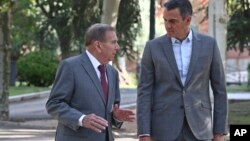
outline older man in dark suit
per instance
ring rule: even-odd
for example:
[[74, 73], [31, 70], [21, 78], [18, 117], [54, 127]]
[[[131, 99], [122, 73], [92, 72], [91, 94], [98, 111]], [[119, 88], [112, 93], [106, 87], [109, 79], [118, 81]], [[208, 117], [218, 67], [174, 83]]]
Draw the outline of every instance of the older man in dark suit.
[[86, 52], [80, 55], [63, 60], [58, 69], [53, 87], [49, 98], [46, 104], [46, 107], [49, 114], [58, 119], [58, 123], [55, 141], [113, 141], [114, 139], [111, 130], [113, 125], [120, 127], [123, 121], [134, 121], [134, 114], [131, 110], [119, 109], [120, 97], [118, 78], [118, 73], [108, 62], [113, 60], [119, 48], [117, 41], [118, 40], [116, 34], [115, 29], [108, 25], [104, 24], [93, 24], [88, 30], [86, 34]]

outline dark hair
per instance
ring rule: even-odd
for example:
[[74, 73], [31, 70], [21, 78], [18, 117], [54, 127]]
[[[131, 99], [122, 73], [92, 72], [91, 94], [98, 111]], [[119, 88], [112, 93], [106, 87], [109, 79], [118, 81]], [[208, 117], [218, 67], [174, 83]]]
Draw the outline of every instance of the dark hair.
[[89, 27], [85, 35], [85, 46], [86, 46], [90, 45], [92, 41], [104, 41], [105, 39], [104, 40], [105, 36], [105, 33], [108, 31], [115, 31], [115, 29], [109, 25], [100, 23], [96, 23], [98, 24], [95, 24]]
[[176, 8], [179, 8], [180, 12], [181, 15], [183, 19], [188, 16], [192, 16], [193, 13], [192, 6], [189, 0], [168, 0], [164, 5], [164, 7], [168, 10], [172, 10]]

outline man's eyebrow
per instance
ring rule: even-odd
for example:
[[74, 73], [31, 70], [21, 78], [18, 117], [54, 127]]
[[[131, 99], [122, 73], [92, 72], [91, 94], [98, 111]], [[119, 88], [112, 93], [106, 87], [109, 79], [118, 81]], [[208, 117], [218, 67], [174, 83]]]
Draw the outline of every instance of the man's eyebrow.
[[173, 18], [168, 20], [164, 17], [162, 18], [166, 21], [176, 21], [178, 19]]

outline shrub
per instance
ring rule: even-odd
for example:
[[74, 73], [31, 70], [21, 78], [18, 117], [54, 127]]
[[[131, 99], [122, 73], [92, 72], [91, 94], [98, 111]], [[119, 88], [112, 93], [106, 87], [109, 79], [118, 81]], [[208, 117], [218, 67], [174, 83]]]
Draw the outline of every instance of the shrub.
[[18, 76], [21, 80], [26, 81], [30, 84], [36, 86], [45, 87], [50, 86], [53, 82], [56, 71], [57, 66], [59, 61], [56, 58], [51, 52], [52, 51], [35, 51], [37, 52], [32, 52], [27, 55], [22, 57], [18, 60], [17, 65]]

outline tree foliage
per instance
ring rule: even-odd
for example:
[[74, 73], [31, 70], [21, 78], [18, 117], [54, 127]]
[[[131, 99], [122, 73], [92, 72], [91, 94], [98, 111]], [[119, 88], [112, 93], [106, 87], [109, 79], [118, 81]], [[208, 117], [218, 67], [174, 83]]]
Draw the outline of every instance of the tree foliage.
[[58, 45], [58, 40], [56, 36], [55, 32], [53, 28], [49, 27], [44, 28], [43, 22], [46, 18], [42, 13], [40, 9], [36, 7], [36, 5], [35, 0], [20, 0], [16, 1], [12, 11], [12, 16], [13, 18], [11, 28], [12, 29], [11, 36], [12, 41], [13, 45], [11, 54], [12, 60], [16, 60], [21, 56], [27, 52], [24, 51], [29, 51], [43, 49], [53, 50], [57, 49]]
[[24, 45], [28, 47], [35, 45], [36, 45], [37, 42], [35, 41], [37, 40], [36, 35], [38, 34], [39, 30], [37, 23], [39, 20], [39, 16], [37, 16], [36, 11], [33, 10], [31, 5], [31, 1], [29, 0], [20, 0], [15, 3], [15, 4], [12, 11], [12, 16], [13, 18], [11, 28], [12, 26], [12, 30], [11, 35], [13, 45], [12, 52], [12, 60], [16, 60], [19, 58], [21, 50]]
[[227, 36], [227, 45], [228, 49], [233, 48], [239, 48], [241, 52], [242, 51], [246, 48], [250, 49], [249, 47], [250, 39], [250, 15], [250, 0], [227, 0], [227, 12], [230, 18], [228, 22], [227, 31], [228, 31]]
[[71, 49], [74, 42], [82, 44], [83, 42], [83, 36], [87, 27], [91, 25], [93, 23], [100, 21], [100, 6], [98, 0], [44, 0], [36, 0], [36, 3], [38, 7], [39, 7], [46, 18], [43, 22], [43, 27], [45, 30], [51, 27], [56, 31], [60, 44], [60, 46], [62, 54], [62, 58], [66, 58], [70, 55], [69, 53]]
[[141, 22], [140, 9], [139, 4], [139, 0], [121, 0], [119, 8], [118, 19], [116, 29], [117, 27], [117, 34], [119, 41], [118, 41], [121, 48], [120, 51], [120, 55], [124, 55], [124, 54], [130, 59], [135, 59], [136, 56], [138, 52], [137, 53], [137, 48], [134, 44], [135, 41], [137, 36], [140, 32], [141, 26], [142, 28]]
[[13, 2], [12, 0], [1, 0], [0, 3], [0, 13], [4, 13], [8, 11], [11, 6], [12, 6]]
[[[60, 47], [62, 54], [62, 58], [66, 58], [70, 55], [70, 51], [82, 50], [80, 49], [85, 47], [83, 47], [84, 39], [84, 35], [88, 27], [92, 24], [100, 22], [101, 19], [103, 0], [75, 0], [71, 1], [65, 0], [19, 0], [14, 8], [13, 15], [13, 24], [12, 28], [13, 30], [12, 37], [14, 45], [14, 49], [16, 48], [17, 52], [20, 52], [20, 50], [24, 45], [28, 47], [40, 47], [40, 49], [53, 49]], [[118, 17], [117, 30], [118, 36], [120, 41], [121, 49], [121, 55], [127, 54], [132, 59], [136, 54], [136, 50], [134, 43], [141, 27], [140, 11], [139, 6], [139, 0], [121, 0]]]

